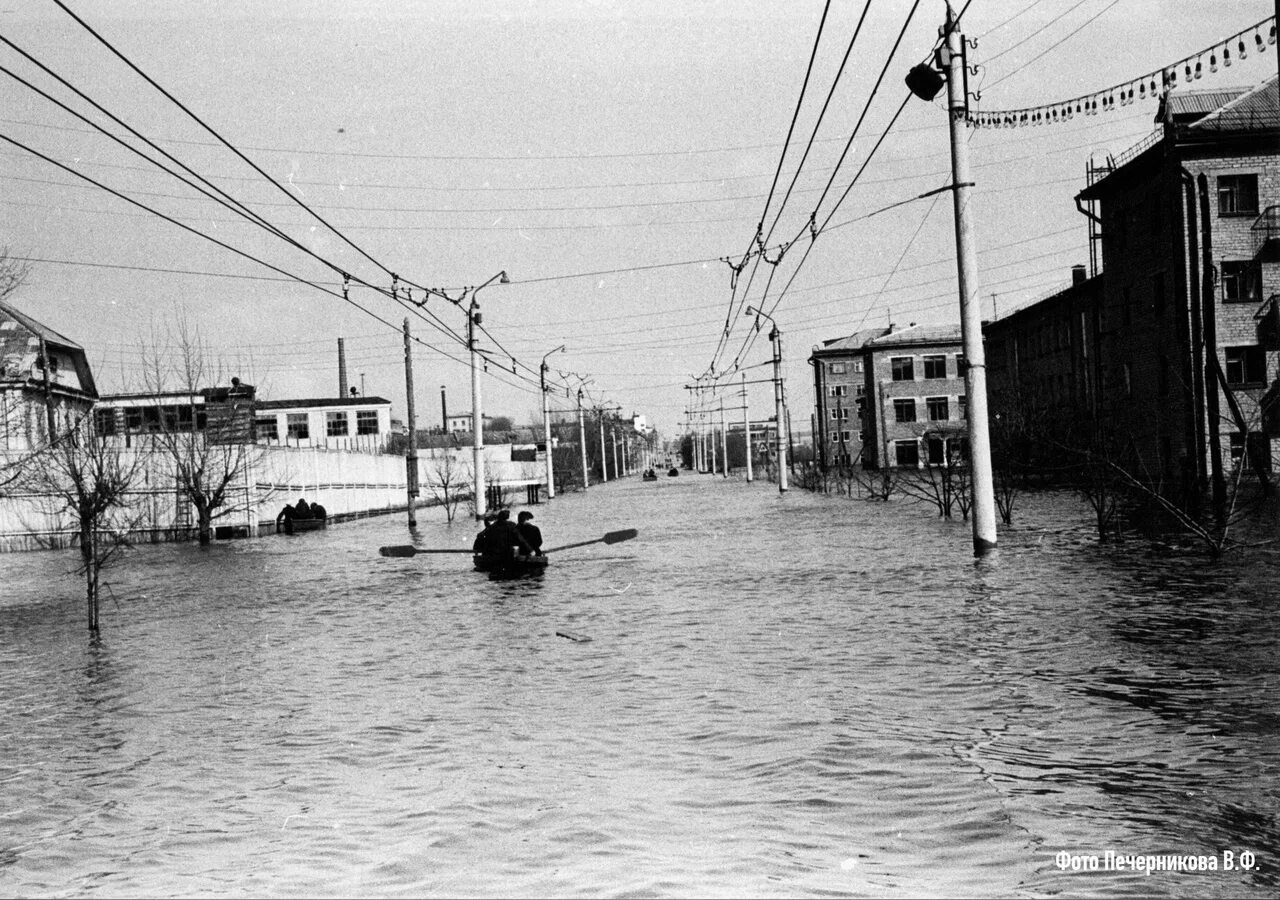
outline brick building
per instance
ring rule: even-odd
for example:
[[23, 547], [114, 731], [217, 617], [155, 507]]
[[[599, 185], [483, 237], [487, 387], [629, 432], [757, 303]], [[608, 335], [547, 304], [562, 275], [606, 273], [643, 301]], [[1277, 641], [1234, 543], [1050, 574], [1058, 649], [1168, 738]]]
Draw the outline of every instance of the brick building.
[[1221, 485], [1223, 474], [1246, 450], [1256, 472], [1268, 471], [1278, 450], [1277, 431], [1262, 402], [1279, 392], [1280, 322], [1276, 293], [1280, 286], [1280, 96], [1275, 78], [1252, 89], [1174, 91], [1165, 96], [1157, 115], [1158, 129], [1077, 196], [1077, 203], [1097, 204], [1104, 273], [1097, 312], [1097, 391], [1091, 409], [1099, 421], [1114, 423], [1151, 479], [1184, 487]]
[[965, 412], [965, 394], [959, 326], [912, 326], [905, 329], [886, 328], [860, 332], [816, 346], [808, 361], [814, 367], [817, 430], [814, 436], [820, 465], [827, 468], [860, 460], [864, 469], [944, 463], [963, 439]]

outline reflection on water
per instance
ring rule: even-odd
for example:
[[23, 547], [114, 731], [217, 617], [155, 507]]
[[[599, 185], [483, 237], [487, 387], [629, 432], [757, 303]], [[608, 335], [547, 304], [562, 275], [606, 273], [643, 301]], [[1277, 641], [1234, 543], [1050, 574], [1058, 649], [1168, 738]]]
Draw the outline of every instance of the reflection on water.
[[[551, 547], [638, 527], [637, 540], [564, 551], [541, 576], [492, 581], [463, 554], [380, 558], [379, 545], [410, 542], [401, 519], [369, 520], [309, 534], [210, 547], [141, 547], [110, 577], [120, 605], [106, 604], [100, 642], [85, 640], [77, 583], [63, 554], [0, 556], [0, 890], [7, 894], [569, 895], [1099, 895], [1274, 896], [1280, 886], [1278, 675], [1280, 569], [1268, 560], [1219, 564], [1093, 544], [1080, 510], [1065, 498], [1027, 498], [996, 559], [972, 560], [967, 525], [938, 522], [918, 506], [863, 504], [699, 476], [626, 483], [559, 498], [537, 514]], [[1191, 873], [1068, 872], [1054, 864], [1059, 853], [1258, 854], [1258, 869]], [[448, 524], [420, 515], [420, 547], [469, 547], [472, 523]]]

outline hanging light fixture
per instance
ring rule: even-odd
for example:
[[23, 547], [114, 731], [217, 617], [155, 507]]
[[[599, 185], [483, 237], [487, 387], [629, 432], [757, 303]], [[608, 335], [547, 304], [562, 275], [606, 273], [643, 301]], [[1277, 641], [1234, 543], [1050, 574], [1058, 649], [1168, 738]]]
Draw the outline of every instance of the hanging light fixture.
[[1194, 75], [1195, 80], [1199, 80], [1202, 75], [1202, 63], [1198, 59], [1195, 66]]
[[1209, 64], [1209, 69], [1210, 73], [1217, 73], [1217, 60], [1215, 54], [1211, 53]]
[[1247, 48], [1244, 39], [1241, 38], [1238, 43], [1238, 54], [1240, 59], [1243, 60], [1247, 58]]

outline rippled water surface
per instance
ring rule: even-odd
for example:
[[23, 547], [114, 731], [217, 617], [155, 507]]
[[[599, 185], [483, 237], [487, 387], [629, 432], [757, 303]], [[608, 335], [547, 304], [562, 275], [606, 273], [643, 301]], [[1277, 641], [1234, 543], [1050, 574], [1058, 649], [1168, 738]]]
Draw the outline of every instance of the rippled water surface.
[[[789, 896], [1050, 895], [1275, 896], [1280, 889], [1280, 571], [1270, 558], [1216, 565], [1131, 544], [1099, 549], [1071, 498], [1025, 498], [995, 560], [973, 561], [967, 524], [938, 522], [922, 506], [854, 502], [687, 474], [653, 483], [630, 481], [559, 498], [535, 510], [550, 547], [635, 526], [638, 539], [566, 551], [541, 578], [492, 582], [459, 554], [382, 559], [379, 545], [409, 542], [402, 516], [345, 524], [323, 532], [199, 547], [140, 547], [111, 572], [100, 643], [89, 642], [71, 557], [58, 552], [0, 557], [0, 895], [362, 895]], [[1106, 850], [1140, 854], [1258, 854], [1255, 869], [1191, 873], [1063, 872], [1056, 854], [1102, 855]], [[421, 512], [422, 547], [468, 547], [474, 526]]]

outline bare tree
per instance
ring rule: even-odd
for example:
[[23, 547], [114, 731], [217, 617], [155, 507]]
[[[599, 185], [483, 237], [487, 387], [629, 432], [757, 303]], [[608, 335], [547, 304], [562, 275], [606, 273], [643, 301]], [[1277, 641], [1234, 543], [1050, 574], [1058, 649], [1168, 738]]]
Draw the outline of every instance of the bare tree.
[[199, 544], [206, 545], [212, 541], [214, 520], [244, 510], [253, 503], [244, 481], [263, 453], [253, 440], [252, 393], [232, 378], [232, 389], [212, 389], [219, 379], [218, 367], [211, 365], [198, 332], [181, 315], [164, 345], [154, 334], [150, 346], [144, 348], [145, 378], [148, 392], [154, 394], [160, 406], [160, 416], [152, 436], [155, 449], [167, 456], [178, 491], [195, 509]]
[[127, 496], [143, 476], [144, 462], [141, 454], [125, 448], [119, 443], [96, 433], [89, 415], [34, 456], [23, 477], [23, 487], [43, 505], [50, 519], [56, 522], [69, 521], [77, 539], [85, 582], [89, 631], [95, 635], [99, 629], [99, 606], [102, 572], [128, 543], [129, 532], [138, 525], [145, 513], [131, 507]]
[[926, 464], [918, 468], [905, 470], [899, 476], [898, 491], [915, 500], [929, 503], [937, 508], [940, 517], [951, 519], [957, 511], [966, 521], [971, 504], [969, 470], [959, 429], [939, 429], [925, 434], [924, 439], [930, 452]]
[[461, 462], [455, 455], [445, 450], [443, 456], [433, 457], [431, 471], [427, 472], [426, 485], [432, 495], [444, 509], [448, 524], [453, 522], [459, 505], [470, 495], [465, 486], [470, 484], [473, 477], [471, 464]]
[[5, 300], [19, 289], [26, 281], [30, 274], [30, 266], [26, 261], [15, 258], [9, 246], [0, 247], [0, 300]]

